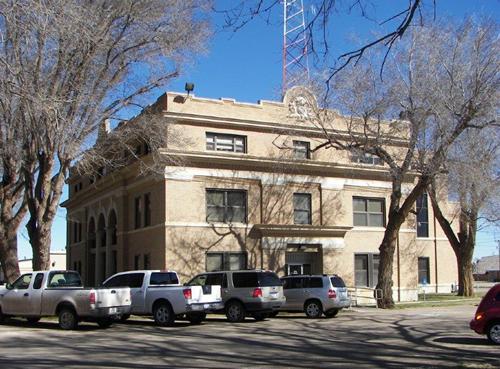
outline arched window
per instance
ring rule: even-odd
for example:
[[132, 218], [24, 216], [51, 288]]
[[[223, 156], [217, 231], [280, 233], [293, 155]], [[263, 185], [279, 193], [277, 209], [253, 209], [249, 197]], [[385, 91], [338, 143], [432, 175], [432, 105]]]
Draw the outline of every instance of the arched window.
[[117, 219], [116, 214], [114, 210], [111, 210], [108, 220], [108, 228], [111, 233], [111, 245], [116, 245], [117, 243], [117, 228], [116, 223], [117, 225]]
[[98, 230], [97, 228], [99, 239], [99, 246], [101, 247], [106, 246], [106, 231], [105, 218], [103, 214], [100, 214], [98, 222]]
[[88, 228], [88, 236], [87, 238], [91, 249], [96, 247], [96, 235], [95, 222], [93, 216], [91, 219], [90, 217]]

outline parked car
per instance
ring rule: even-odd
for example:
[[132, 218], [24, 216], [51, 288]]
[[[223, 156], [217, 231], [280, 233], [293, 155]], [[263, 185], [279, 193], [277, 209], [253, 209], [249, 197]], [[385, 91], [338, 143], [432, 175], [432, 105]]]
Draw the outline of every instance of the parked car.
[[495, 344], [500, 344], [500, 284], [496, 284], [488, 291], [481, 301], [477, 309], [474, 317], [470, 323], [470, 328], [477, 333], [482, 335], [486, 334], [490, 341]]
[[255, 320], [262, 320], [266, 318], [268, 314], [279, 309], [285, 300], [281, 283], [278, 277], [275, 273], [269, 271], [255, 270], [244, 270], [240, 271], [224, 271], [203, 273], [196, 276], [185, 285], [192, 286], [205, 286], [222, 285], [222, 299], [224, 304], [223, 309], [219, 311], [226, 314], [227, 319], [231, 322], [242, 322], [249, 313]]
[[340, 310], [350, 306], [350, 300], [346, 286], [342, 278], [336, 275], [293, 275], [281, 278], [286, 299], [286, 303], [278, 310], [293, 312], [303, 311], [308, 318], [319, 318], [323, 314], [328, 318], [336, 316]]
[[[132, 299], [131, 314], [153, 316], [156, 323], [162, 326], [168, 326], [173, 324], [175, 320], [185, 316], [192, 324], [199, 324], [205, 319], [206, 313], [222, 309], [221, 289], [220, 285], [206, 286], [197, 286], [185, 287], [180, 284], [177, 273], [173, 271], [160, 271], [142, 270], [118, 273], [112, 276], [102, 283], [104, 287], [110, 287], [126, 286], [130, 288]], [[128, 319], [128, 315], [121, 320]]]
[[4, 288], [0, 288], [0, 321], [12, 316], [24, 317], [31, 323], [38, 322], [43, 316], [58, 316], [60, 328], [67, 330], [75, 329], [80, 321], [95, 321], [102, 327], [109, 327], [114, 319], [130, 313], [131, 297], [129, 288], [84, 288], [79, 274], [74, 271], [37, 271], [21, 275], [14, 283], [8, 285]]

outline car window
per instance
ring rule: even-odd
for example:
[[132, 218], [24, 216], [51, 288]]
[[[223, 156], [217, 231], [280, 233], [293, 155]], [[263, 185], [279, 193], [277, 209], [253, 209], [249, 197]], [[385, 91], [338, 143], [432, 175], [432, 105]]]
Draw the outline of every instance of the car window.
[[69, 271], [67, 272], [53, 272], [49, 273], [48, 282], [49, 280], [48, 287], [52, 288], [65, 287], [81, 287], [82, 285], [81, 279], [78, 273]]
[[114, 277], [103, 283], [103, 287], [109, 288], [122, 287], [128, 287], [128, 280], [127, 275], [118, 275]]
[[333, 287], [340, 287], [342, 288], [347, 286], [345, 284], [341, 277], [336, 276], [334, 276], [330, 278], [331, 282]]
[[12, 285], [12, 289], [28, 289], [29, 286], [31, 281], [32, 276], [31, 272], [30, 274], [25, 274], [19, 277]]
[[258, 273], [259, 282], [259, 286], [262, 287], [281, 286], [281, 282], [279, 278], [275, 273], [271, 272], [265, 272], [261, 273]]
[[305, 287], [305, 283], [306, 279], [303, 277], [296, 277], [294, 278], [290, 278], [290, 285], [289, 289], [300, 289]]
[[258, 277], [256, 272], [239, 272], [237, 273], [233, 273], [232, 276], [233, 280], [233, 284], [235, 288], [244, 288], [257, 287], [259, 286], [259, 282]]
[[206, 284], [207, 285], [218, 285], [224, 288], [228, 287], [227, 286], [227, 280], [225, 277], [225, 273], [213, 273], [215, 274], [211, 274], [207, 275]]
[[39, 273], [37, 274], [36, 274], [33, 286], [33, 289], [39, 290], [42, 286], [43, 279], [44, 275], [43, 273]]
[[309, 281], [308, 286], [310, 288], [322, 288], [323, 286], [323, 281], [321, 277], [312, 277], [308, 279], [310, 280]]
[[289, 278], [283, 278], [279, 279], [281, 280], [283, 287], [284, 290], [290, 289], [291, 285], [291, 279]]
[[164, 285], [179, 284], [179, 281], [176, 273], [170, 272], [155, 272], [151, 274], [150, 283], [150, 285]]
[[203, 274], [195, 277], [190, 281], [187, 284], [187, 285], [192, 286], [205, 286], [207, 281], [207, 275]]
[[500, 302], [500, 292], [498, 292], [495, 297], [495, 301]]
[[131, 274], [127, 274], [128, 278], [128, 287], [133, 288], [141, 288], [143, 285], [144, 278], [145, 274], [143, 273], [129, 273]]

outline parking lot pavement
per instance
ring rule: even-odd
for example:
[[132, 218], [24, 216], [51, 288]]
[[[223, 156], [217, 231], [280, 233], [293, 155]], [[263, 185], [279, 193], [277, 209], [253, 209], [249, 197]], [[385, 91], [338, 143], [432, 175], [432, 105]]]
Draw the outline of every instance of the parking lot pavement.
[[314, 368], [329, 367], [354, 368], [436, 368], [440, 367], [485, 368], [500, 368], [500, 348], [489, 344], [485, 337], [479, 336], [469, 330], [468, 323], [476, 308], [472, 306], [456, 306], [444, 308], [416, 308], [401, 310], [358, 309], [354, 311], [342, 312], [334, 319], [310, 320], [299, 314], [281, 316], [261, 322], [248, 319], [244, 323], [230, 324], [221, 316], [212, 315], [203, 325], [195, 326], [179, 321], [174, 327], [158, 328], [149, 319], [138, 319], [103, 330], [90, 323], [81, 324], [78, 331], [60, 331], [55, 320], [44, 320], [32, 326], [22, 320], [12, 321], [0, 327], [0, 365], [4, 368], [74, 368], [81, 367], [116, 368], [195, 368], [218, 367], [242, 368], [279, 367]]

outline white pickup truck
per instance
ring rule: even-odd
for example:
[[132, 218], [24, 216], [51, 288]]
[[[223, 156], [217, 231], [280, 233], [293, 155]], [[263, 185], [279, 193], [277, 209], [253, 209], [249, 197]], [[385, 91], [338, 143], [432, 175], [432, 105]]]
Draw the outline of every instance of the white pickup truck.
[[[102, 287], [113, 288], [125, 286], [130, 288], [132, 301], [131, 314], [153, 316], [156, 323], [162, 326], [172, 325], [176, 318], [179, 319], [185, 316], [192, 324], [199, 324], [206, 318], [206, 313], [223, 309], [220, 286], [195, 286], [185, 287], [180, 284], [176, 271], [163, 271], [139, 270], [115, 274], [102, 283]], [[123, 320], [129, 317], [124, 315]]]
[[44, 316], [58, 316], [60, 327], [65, 330], [76, 329], [79, 321], [95, 321], [103, 328], [109, 327], [114, 319], [130, 313], [131, 303], [130, 288], [121, 288], [105, 289], [83, 288], [79, 273], [72, 271], [36, 271], [21, 275], [15, 282], [0, 288], [0, 323], [7, 317], [14, 316], [25, 317], [29, 322], [34, 323]]

